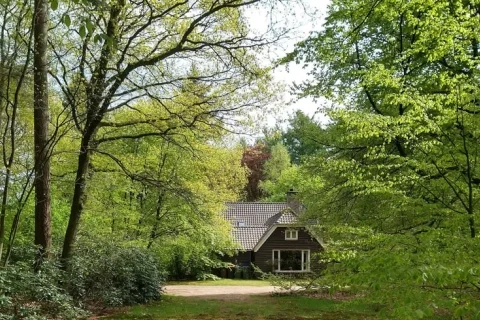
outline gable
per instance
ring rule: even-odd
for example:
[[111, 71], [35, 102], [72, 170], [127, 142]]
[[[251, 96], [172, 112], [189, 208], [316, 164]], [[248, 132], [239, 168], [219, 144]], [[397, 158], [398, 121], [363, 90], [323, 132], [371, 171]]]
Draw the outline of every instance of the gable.
[[[290, 227], [294, 228], [299, 229], [299, 240], [300, 238], [300, 234], [303, 234], [302, 238], [303, 238], [304, 243], [307, 238], [311, 240], [314, 246], [319, 246], [317, 247], [323, 248], [323, 244], [320, 238], [311, 233], [306, 227], [301, 227], [293, 225], [278, 225], [274, 225], [265, 232], [254, 247], [252, 250], [256, 252], [260, 250], [264, 244], [274, 242], [283, 247], [276, 248], [281, 249], [287, 245], [292, 248], [300, 247], [303, 245], [302, 241], [294, 240], [295, 241], [285, 240], [284, 231], [285, 230]], [[279, 232], [283, 233], [283, 235], [279, 237]]]
[[277, 224], [284, 224], [288, 225], [297, 223], [298, 222], [298, 218], [288, 207], [280, 212], [273, 216], [267, 221], [267, 225], [270, 226]]

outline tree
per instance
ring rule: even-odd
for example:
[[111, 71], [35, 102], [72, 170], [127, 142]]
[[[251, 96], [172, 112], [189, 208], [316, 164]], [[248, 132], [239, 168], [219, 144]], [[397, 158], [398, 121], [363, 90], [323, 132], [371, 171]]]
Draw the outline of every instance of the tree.
[[35, 176], [34, 180], [35, 192], [35, 239], [34, 243], [39, 246], [40, 251], [37, 260], [37, 269], [40, 265], [44, 254], [49, 252], [52, 244], [51, 216], [50, 197], [50, 169], [49, 154], [51, 142], [48, 135], [49, 115], [48, 92], [48, 70], [49, 66], [48, 61], [48, 32], [49, 24], [48, 15], [49, 1], [45, 0], [35, 0], [33, 17], [34, 21], [33, 26], [34, 41], [33, 50], [34, 84], [34, 138], [35, 160]]
[[[229, 149], [218, 142], [222, 137], [216, 136], [216, 130], [212, 130], [212, 135], [205, 141], [183, 129], [173, 141], [166, 141], [161, 137], [148, 137], [136, 140], [120, 140], [110, 144], [99, 152], [92, 158], [88, 192], [82, 226], [79, 232], [79, 237], [89, 239], [93, 237], [106, 238], [122, 244], [146, 248], [157, 256], [165, 267], [172, 267], [177, 256], [182, 255], [185, 265], [181, 268], [191, 276], [196, 276], [201, 270], [208, 271], [210, 263], [216, 263], [218, 253], [226, 253], [231, 241], [228, 225], [219, 213], [223, 209], [225, 201], [234, 201], [238, 199], [246, 182], [246, 170], [240, 166], [241, 149]], [[53, 176], [67, 177], [72, 168], [53, 165]], [[127, 111], [116, 113], [115, 122], [130, 118]], [[65, 152], [54, 156], [55, 163], [65, 162]], [[60, 143], [57, 147], [69, 147]], [[114, 153], [121, 148], [122, 153]]]
[[270, 156], [265, 150], [265, 146], [261, 144], [256, 144], [255, 146], [249, 147], [244, 151], [241, 162], [242, 166], [247, 167], [249, 171], [247, 184], [245, 188], [246, 196], [246, 201], [256, 201], [260, 200], [264, 196], [260, 187], [260, 182], [265, 179], [265, 175], [264, 168], [265, 163]]
[[321, 176], [325, 184], [307, 194], [305, 199], [317, 199], [306, 204], [310, 212], [323, 223], [326, 237], [335, 240], [324, 259], [331, 264], [332, 274], [341, 275], [345, 283], [362, 289], [380, 288], [369, 292], [373, 300], [392, 303], [396, 307], [392, 314], [401, 317], [414, 315], [419, 318], [434, 312], [439, 304], [457, 316], [477, 314], [479, 308], [471, 299], [477, 296], [479, 279], [475, 272], [467, 274], [465, 270], [477, 270], [476, 222], [479, 168], [477, 164], [478, 144], [478, 30], [473, 22], [480, 18], [478, 5], [472, 2], [422, 1], [362, 1], [332, 1], [325, 29], [299, 44], [296, 49], [287, 59], [313, 63], [312, 74], [314, 80], [301, 86], [303, 95], [328, 98], [336, 103], [336, 108], [328, 110], [333, 122], [325, 129], [321, 145], [329, 145], [318, 157], [309, 159], [303, 166], [312, 173]]
[[[63, 94], [81, 138], [75, 184], [69, 222], [65, 236], [62, 256], [65, 262], [70, 257], [84, 206], [91, 157], [100, 147], [121, 139], [134, 139], [150, 136], [162, 136], [166, 139], [182, 127], [196, 130], [203, 125], [221, 128], [232, 123], [233, 115], [246, 107], [266, 103], [270, 95], [263, 81], [267, 80], [267, 70], [259, 66], [250, 50], [269, 44], [280, 36], [283, 31], [268, 38], [261, 36], [249, 36], [242, 8], [262, 2], [258, 0], [244, 1], [230, 0], [201, 2], [177, 1], [132, 3], [119, 0], [110, 4], [70, 4], [80, 7], [79, 14], [68, 18], [86, 22], [72, 42], [62, 40], [72, 39], [73, 35], [68, 27], [58, 26], [53, 51], [57, 61], [57, 69], [52, 74]], [[124, 122], [110, 122], [109, 117], [121, 109], [131, 109], [132, 118]], [[142, 100], [154, 101], [157, 109], [163, 109], [166, 113], [155, 113], [155, 109], [145, 110], [137, 108]], [[135, 134], [123, 134], [122, 130], [128, 127], [137, 128]], [[59, 17], [67, 13], [59, 11]]]
[[282, 140], [290, 155], [292, 163], [299, 165], [305, 157], [313, 155], [319, 151], [320, 149], [325, 147], [320, 139], [319, 135], [321, 135], [321, 127], [311, 118], [299, 110], [295, 114], [292, 118], [289, 119], [289, 126], [286, 131], [282, 135]]
[[271, 150], [270, 157], [265, 161], [264, 168], [265, 175], [266, 179], [275, 182], [281, 175], [283, 171], [287, 169], [291, 166], [289, 153], [284, 145], [280, 143], [275, 144]]

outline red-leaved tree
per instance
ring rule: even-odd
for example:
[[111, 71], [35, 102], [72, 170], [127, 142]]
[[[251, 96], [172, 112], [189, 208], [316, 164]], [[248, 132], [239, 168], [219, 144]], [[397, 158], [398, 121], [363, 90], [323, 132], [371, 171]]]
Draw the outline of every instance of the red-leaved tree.
[[247, 147], [243, 153], [242, 162], [242, 166], [246, 166], [250, 171], [248, 178], [248, 182], [245, 189], [246, 193], [246, 201], [257, 201], [263, 197], [263, 192], [259, 186], [260, 182], [264, 179], [264, 165], [266, 161], [270, 158], [270, 154], [267, 152], [267, 148], [264, 144], [258, 143], [253, 146]]

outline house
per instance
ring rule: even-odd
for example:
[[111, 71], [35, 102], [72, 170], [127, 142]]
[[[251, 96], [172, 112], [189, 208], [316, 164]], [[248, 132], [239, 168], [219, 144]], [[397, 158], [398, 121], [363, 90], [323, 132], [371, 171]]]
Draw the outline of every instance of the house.
[[249, 266], [253, 263], [264, 272], [287, 273], [296, 273], [309, 272], [316, 267], [312, 261], [312, 255], [323, 250], [320, 239], [314, 235], [305, 227], [299, 224], [298, 218], [302, 207], [299, 202], [295, 200], [295, 192], [289, 190], [286, 202], [271, 203], [249, 202], [232, 202], [226, 204], [227, 208], [224, 213], [225, 218], [231, 223], [234, 241], [237, 245], [238, 254], [234, 256], [230, 262], [242, 266]]

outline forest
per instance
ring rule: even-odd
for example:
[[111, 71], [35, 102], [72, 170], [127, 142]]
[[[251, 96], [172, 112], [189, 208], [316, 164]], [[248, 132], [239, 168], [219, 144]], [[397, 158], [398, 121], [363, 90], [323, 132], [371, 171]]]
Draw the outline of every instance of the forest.
[[[346, 291], [379, 307], [379, 316], [391, 319], [480, 319], [480, 248], [477, 218], [480, 196], [480, 0], [330, 0], [322, 22], [289, 51], [278, 44], [293, 35], [294, 26], [285, 21], [297, 9], [309, 11], [307, 0], [0, 0], [0, 319], [84, 319], [103, 308], [142, 304], [159, 300], [166, 280], [214, 279], [213, 270], [229, 266], [221, 258], [233, 255], [230, 225], [221, 215], [227, 201], [284, 201], [286, 190], [295, 189], [306, 210], [301, 219], [320, 233], [326, 249], [314, 258], [325, 267], [311, 278], [329, 292]], [[301, 66], [307, 75], [287, 88], [274, 78], [275, 69]], [[314, 114], [294, 109], [280, 97], [288, 90], [295, 101], [313, 100], [317, 105]], [[267, 26], [261, 30], [252, 26], [251, 12], [264, 13]], [[263, 118], [275, 113], [289, 114], [286, 123], [266, 124]], [[276, 59], [266, 58], [271, 50], [281, 53]]]

